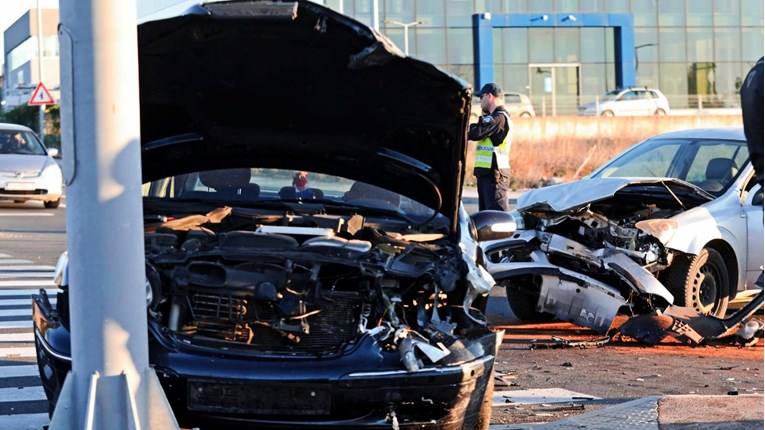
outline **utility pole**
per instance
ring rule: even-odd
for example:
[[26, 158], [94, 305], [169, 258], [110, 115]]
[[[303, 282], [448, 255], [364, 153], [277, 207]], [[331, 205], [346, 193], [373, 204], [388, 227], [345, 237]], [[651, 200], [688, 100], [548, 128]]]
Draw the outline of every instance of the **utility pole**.
[[65, 379], [49, 429], [54, 430], [155, 430], [178, 429], [177, 423], [154, 370], [149, 366], [142, 208], [136, 0], [60, 0], [61, 122], [68, 209], [67, 232], [72, 369]]
[[[40, 0], [36, 0], [37, 30], [38, 52], [38, 82], [43, 83], [43, 25], [42, 10], [40, 4]], [[45, 126], [45, 105], [39, 105], [39, 121], [38, 130], [40, 139], [44, 142]]]

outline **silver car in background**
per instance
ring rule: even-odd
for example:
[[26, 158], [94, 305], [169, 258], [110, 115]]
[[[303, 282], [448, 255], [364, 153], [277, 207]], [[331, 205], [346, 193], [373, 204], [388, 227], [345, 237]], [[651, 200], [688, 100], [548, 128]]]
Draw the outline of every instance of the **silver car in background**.
[[57, 208], [60, 204], [63, 188], [63, 181], [61, 169], [53, 157], [59, 154], [57, 149], [47, 149], [33, 131], [27, 127], [14, 124], [0, 123], [0, 200], [12, 200], [17, 203], [23, 203], [30, 200], [43, 202], [46, 208]]
[[739, 127], [698, 129], [671, 132], [650, 138], [632, 147], [581, 180], [534, 190], [519, 196], [515, 217], [518, 227], [511, 239], [483, 245], [492, 262], [488, 269], [499, 285], [506, 285], [509, 304], [514, 313], [522, 319], [533, 319], [549, 315], [606, 333], [617, 313], [636, 315], [661, 311], [670, 305], [685, 306], [705, 315], [724, 316], [732, 301], [750, 299], [760, 291], [755, 282], [762, 271], [763, 257], [763, 222], [762, 191], [755, 181], [743, 130]]
[[583, 104], [578, 108], [578, 114], [582, 115], [611, 117], [614, 116], [650, 116], [652, 115], [663, 116], [668, 114], [670, 110], [669, 104], [665, 95], [657, 89], [632, 87], [624, 89], [618, 89], [610, 91], [594, 102]]

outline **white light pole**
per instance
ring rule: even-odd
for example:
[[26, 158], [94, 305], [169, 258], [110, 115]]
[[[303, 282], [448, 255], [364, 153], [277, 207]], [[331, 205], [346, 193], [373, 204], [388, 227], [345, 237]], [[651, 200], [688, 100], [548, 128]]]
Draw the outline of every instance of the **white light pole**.
[[407, 56], [409, 56], [409, 52], [408, 31], [409, 27], [417, 25], [424, 23], [421, 21], [416, 21], [405, 23], [393, 20], [385, 20], [385, 23], [397, 25], [404, 27], [404, 51]]
[[[40, 0], [36, 0], [37, 20], [38, 57], [38, 82], [43, 83], [43, 27], [42, 10], [40, 4]], [[39, 105], [39, 137], [44, 143], [45, 121], [45, 105]]]

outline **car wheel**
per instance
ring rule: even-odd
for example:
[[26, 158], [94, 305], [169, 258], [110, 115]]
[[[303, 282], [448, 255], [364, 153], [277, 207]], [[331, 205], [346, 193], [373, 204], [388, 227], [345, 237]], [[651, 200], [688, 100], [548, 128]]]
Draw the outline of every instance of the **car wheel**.
[[519, 116], [522, 118], [530, 118], [531, 116], [532, 115], [528, 112], [522, 112]]
[[507, 299], [509, 305], [512, 312], [519, 320], [531, 322], [538, 322], [551, 321], [554, 316], [548, 313], [537, 311], [537, 305], [541, 287], [532, 276], [522, 276], [503, 282], [505, 286]]
[[45, 201], [44, 204], [45, 208], [47, 208], [54, 209], [59, 207], [61, 198], [58, 199], [53, 201]]
[[675, 298], [675, 305], [690, 307], [702, 314], [723, 317], [727, 311], [730, 289], [730, 281], [727, 267], [723, 258], [719, 252], [712, 248], [705, 248], [697, 255], [678, 255], [662, 277], [663, 281]]
[[658, 108], [654, 113], [655, 116], [666, 116], [666, 112], [662, 109]]
[[25, 200], [14, 200], [13, 202], [18, 204], [22, 204], [25, 203]]
[[606, 110], [601, 113], [601, 116], [606, 117], [612, 117], [614, 116], [614, 112], [610, 110]]

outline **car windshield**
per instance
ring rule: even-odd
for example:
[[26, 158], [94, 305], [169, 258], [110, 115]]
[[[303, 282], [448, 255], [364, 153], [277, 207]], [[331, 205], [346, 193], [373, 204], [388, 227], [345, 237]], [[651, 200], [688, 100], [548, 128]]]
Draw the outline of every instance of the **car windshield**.
[[618, 95], [621, 93], [621, 90], [612, 90], [602, 96], [601, 99], [603, 101], [607, 101], [616, 100]]
[[649, 177], [662, 178], [666, 177], [680, 179], [695, 185], [714, 195], [721, 195], [735, 179], [748, 160], [748, 150], [745, 142], [736, 140], [668, 138], [666, 139], [652, 139], [641, 143], [617, 158], [607, 163], [591, 175], [591, 177]]
[[0, 154], [15, 154], [38, 155], [45, 155], [46, 153], [44, 146], [42, 144], [33, 133], [25, 131], [13, 130], [0, 130]]
[[206, 201], [230, 205], [249, 206], [267, 205], [280, 202], [323, 203], [324, 207], [353, 208], [384, 213], [397, 214], [408, 220], [423, 222], [437, 217], [443, 217], [432, 209], [404, 196], [366, 183], [332, 175], [303, 171], [257, 168], [238, 168], [195, 172], [156, 180], [143, 185], [142, 190], [143, 197], [152, 197], [175, 201]]

